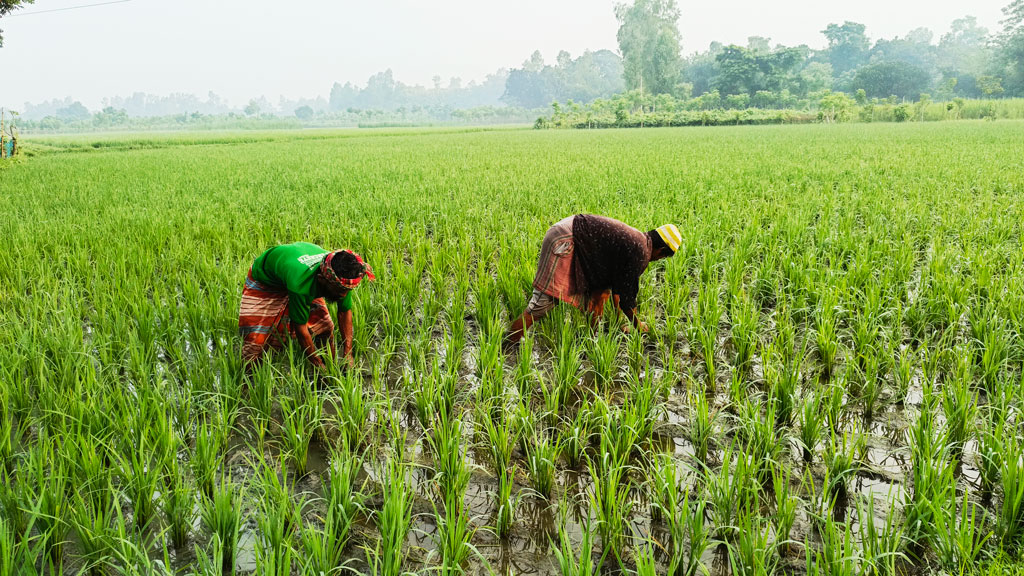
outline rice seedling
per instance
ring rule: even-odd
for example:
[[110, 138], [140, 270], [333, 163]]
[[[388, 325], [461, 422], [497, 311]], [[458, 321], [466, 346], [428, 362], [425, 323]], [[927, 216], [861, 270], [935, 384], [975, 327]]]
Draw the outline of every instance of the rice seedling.
[[461, 420], [454, 417], [448, 417], [442, 411], [434, 419], [433, 424], [427, 436], [427, 441], [433, 457], [436, 476], [434, 480], [437, 486], [439, 495], [443, 496], [453, 491], [464, 492], [470, 480], [470, 470], [462, 450], [463, 433]]
[[824, 428], [822, 410], [822, 395], [817, 391], [813, 391], [805, 395], [801, 408], [801, 416], [798, 431], [798, 439], [800, 443], [804, 462], [808, 463], [812, 462], [815, 450], [819, 442]]
[[775, 500], [775, 510], [772, 516], [775, 538], [775, 546], [783, 554], [789, 550], [791, 532], [796, 519], [796, 515], [800, 502], [792, 493], [791, 489], [790, 474], [783, 466], [778, 466], [772, 476]]
[[514, 493], [515, 464], [510, 467], [498, 473], [498, 487], [495, 493], [495, 505], [496, 509], [494, 525], [494, 531], [497, 537], [503, 539], [509, 536], [514, 523], [515, 514], [520, 502], [520, 496]]
[[328, 492], [326, 504], [326, 514], [324, 518], [323, 543], [325, 562], [321, 563], [322, 568], [335, 567], [341, 564], [343, 551], [348, 541], [358, 513], [363, 509], [363, 485], [357, 486], [356, 481], [359, 472], [362, 468], [362, 460], [344, 447], [333, 450], [330, 459]]
[[893, 375], [895, 388], [894, 393], [894, 398], [897, 403], [901, 405], [905, 403], [910, 390], [914, 367], [916, 360], [913, 350], [908, 346], [903, 348], [893, 362], [894, 365], [891, 371]]
[[830, 290], [824, 294], [819, 302], [814, 318], [815, 328], [815, 340], [822, 368], [822, 373], [826, 378], [830, 376], [834, 369], [839, 349], [836, 295]]
[[744, 450], [752, 459], [754, 475], [761, 481], [767, 480], [767, 474], [771, 472], [770, 464], [778, 462], [782, 447], [782, 437], [776, 426], [775, 406], [769, 402], [763, 415], [758, 404], [749, 400], [741, 409], [739, 427], [737, 431], [738, 436], [744, 443]]
[[186, 476], [184, 471], [176, 462], [164, 478], [160, 491], [160, 505], [166, 520], [171, 541], [176, 550], [182, 550], [187, 542], [188, 537], [197, 516], [196, 507], [196, 491]]
[[700, 391], [690, 393], [690, 416], [689, 437], [694, 449], [694, 453], [700, 463], [707, 463], [709, 453], [714, 441], [718, 417], [718, 411], [711, 408], [707, 395]]
[[564, 519], [559, 526], [559, 538], [557, 547], [552, 543], [553, 552], [556, 557], [560, 576], [597, 576], [600, 572], [607, 554], [603, 554], [598, 561], [594, 562], [592, 550], [594, 543], [592, 539], [595, 532], [592, 526], [593, 519], [588, 515], [583, 520], [581, 527], [582, 536], [578, 548], [574, 550], [573, 542], [566, 529]]
[[775, 425], [781, 427], [787, 427], [792, 424], [793, 416], [796, 411], [797, 396], [796, 394], [800, 379], [799, 365], [795, 363], [766, 369], [766, 375], [769, 387], [769, 400], [775, 415]]
[[862, 406], [862, 414], [866, 420], [871, 420], [875, 413], [876, 408], [884, 391], [885, 375], [882, 371], [881, 361], [876, 353], [873, 351], [862, 358], [861, 367], [856, 377], [861, 381], [859, 399]]
[[131, 501], [134, 521], [137, 529], [142, 530], [146, 528], [154, 517], [155, 513], [154, 497], [159, 490], [162, 472], [161, 468], [150, 456], [150, 447], [143, 435], [138, 446], [127, 449], [125, 453], [120, 455], [120, 461], [119, 466], [124, 489]]
[[77, 536], [81, 557], [91, 576], [104, 574], [104, 568], [114, 559], [114, 549], [113, 542], [118, 536], [114, 524], [115, 520], [122, 519], [121, 511], [115, 499], [111, 499], [109, 506], [99, 503], [76, 492], [74, 503], [70, 508], [70, 522]]
[[200, 505], [200, 517], [204, 526], [211, 534], [212, 558], [219, 558], [220, 562], [219, 570], [230, 570], [233, 574], [238, 543], [243, 521], [242, 514], [242, 503], [244, 496], [233, 484], [230, 479], [223, 478], [214, 486], [212, 496], [208, 499], [202, 499]]
[[338, 445], [348, 447], [354, 451], [359, 451], [365, 446], [369, 433], [370, 418], [374, 407], [373, 399], [368, 397], [358, 376], [349, 371], [340, 381], [330, 401], [333, 407], [331, 418], [337, 427], [339, 432]]
[[[618, 356], [619, 338], [614, 332], [600, 331], [586, 341], [586, 350], [600, 389], [606, 390], [616, 376], [616, 361]], [[571, 366], [564, 369], [568, 370]]]
[[556, 471], [555, 462], [558, 450], [556, 445], [545, 433], [534, 431], [526, 451], [526, 468], [533, 490], [541, 497], [548, 500], [551, 496], [554, 488]]
[[1003, 499], [996, 525], [996, 532], [1003, 546], [1012, 549], [1016, 549], [1024, 536], [1024, 451], [1018, 438], [1011, 436], [1004, 438], [1000, 470], [1000, 482], [1003, 494]]
[[635, 568], [635, 574], [638, 576], [657, 576], [657, 562], [655, 556], [654, 542], [647, 541], [634, 551], [633, 557], [633, 561]]
[[821, 536], [822, 543], [820, 552], [817, 556], [817, 563], [819, 568], [825, 568], [820, 572], [833, 576], [854, 576], [859, 573], [861, 558], [858, 553], [854, 539], [851, 524], [847, 522], [837, 522], [833, 520], [832, 514], [825, 515]]
[[558, 423], [560, 418], [562, 401], [564, 394], [562, 389], [556, 383], [550, 383], [547, 378], [541, 377], [539, 380], [542, 400], [543, 398], [545, 421], [548, 427], [555, 427]]
[[962, 455], [964, 446], [974, 425], [975, 418], [977, 411], [977, 402], [976, 395], [970, 390], [973, 365], [973, 359], [968, 355], [963, 355], [958, 363], [956, 376], [948, 380], [942, 390], [941, 406], [946, 420], [945, 433], [945, 441], [953, 458], [959, 461]]
[[477, 412], [477, 421], [485, 432], [491, 460], [493, 475], [498, 476], [508, 470], [511, 464], [513, 450], [516, 443], [515, 430], [512, 422], [504, 408], [494, 411], [480, 408]]
[[266, 528], [265, 538], [277, 538], [273, 542], [275, 549], [280, 548], [280, 539], [291, 536], [301, 522], [301, 514], [302, 502], [294, 503], [291, 494], [294, 487], [294, 481], [290, 479], [287, 466], [281, 466], [280, 474], [270, 460], [254, 461], [252, 465], [256, 472], [253, 482], [253, 489], [258, 500], [258, 510], [262, 517], [257, 523]]
[[909, 544], [909, 552], [912, 559], [920, 555], [923, 547], [933, 536], [935, 529], [935, 516], [932, 502], [952, 502], [955, 487], [953, 462], [949, 455], [949, 446], [944, 443], [937, 430], [934, 418], [935, 397], [927, 392], [919, 417], [909, 430], [912, 468], [912, 490], [905, 492], [904, 503], [904, 535]]
[[696, 316], [691, 318], [692, 333], [690, 340], [697, 343], [701, 353], [706, 376], [706, 381], [709, 389], [714, 389], [717, 375], [715, 360], [716, 343], [721, 315], [719, 295], [719, 285], [701, 284], [698, 293], [696, 312]]
[[591, 411], [585, 406], [580, 406], [572, 420], [566, 421], [565, 425], [560, 431], [557, 443], [558, 453], [565, 461], [568, 467], [572, 469], [578, 469], [583, 463], [586, 455], [585, 451], [590, 444], [593, 437], [592, 424], [593, 420]]
[[967, 573], [979, 566], [989, 556], [985, 544], [993, 535], [993, 531], [986, 525], [984, 508], [970, 501], [970, 493], [965, 493], [962, 498], [958, 514], [955, 498], [948, 502], [935, 503], [936, 532], [933, 541], [933, 547], [941, 567], [951, 573]]
[[858, 514], [860, 537], [860, 555], [863, 572], [876, 576], [895, 576], [898, 572], [899, 562], [907, 557], [901, 552], [903, 545], [903, 527], [899, 522], [895, 507], [897, 503], [893, 498], [889, 498], [889, 505], [883, 525], [879, 526], [874, 504], [874, 498], [869, 498], [858, 509]]
[[743, 291], [737, 296], [733, 297], [729, 311], [731, 322], [731, 339], [735, 353], [734, 365], [741, 371], [746, 370], [757, 346], [757, 333], [759, 325], [759, 311], [754, 300]]
[[214, 482], [223, 446], [221, 438], [216, 429], [204, 421], [198, 429], [189, 463], [201, 493], [208, 497], [212, 497]]
[[26, 466], [26, 486], [28, 490], [26, 496], [28, 524], [34, 525], [40, 536], [43, 551], [48, 561], [54, 564], [62, 563], [67, 535], [70, 529], [68, 522], [69, 504], [67, 497], [69, 493], [68, 475], [65, 462], [56, 456], [56, 445], [47, 437], [41, 437], [28, 455]]
[[730, 542], [738, 535], [740, 514], [745, 507], [752, 506], [757, 499], [759, 490], [756, 478], [756, 463], [748, 451], [743, 449], [736, 449], [733, 444], [725, 449], [722, 459], [722, 464], [718, 472], [709, 478], [707, 486], [708, 502], [711, 506], [710, 514], [715, 528], [715, 535]]
[[666, 453], [654, 457], [645, 472], [647, 477], [646, 482], [650, 496], [651, 516], [653, 520], [662, 521], [674, 515], [679, 501], [680, 485], [676, 465], [672, 457]]
[[434, 515], [437, 528], [433, 537], [435, 549], [429, 555], [437, 558], [436, 571], [443, 576], [452, 576], [464, 574], [466, 565], [471, 555], [481, 556], [471, 541], [478, 528], [471, 524], [464, 505], [465, 487], [454, 487], [445, 493], [443, 499], [444, 505], [443, 512], [434, 504]]
[[322, 417], [322, 405], [315, 396], [309, 395], [299, 400], [293, 400], [283, 396], [281, 400], [283, 417], [282, 430], [282, 443], [286, 451], [288, 461], [292, 466], [299, 477], [305, 476], [307, 469], [309, 447], [315, 433], [319, 429]]
[[520, 397], [531, 401], [535, 386], [537, 372], [533, 364], [533, 357], [535, 340], [533, 332], [528, 332], [524, 334], [519, 343], [518, 356], [515, 369], [513, 373], [513, 378]]
[[560, 329], [558, 343], [555, 352], [553, 373], [554, 377], [553, 388], [558, 394], [559, 405], [564, 404], [568, 392], [579, 380], [582, 373], [581, 350], [576, 337], [576, 330], [570, 322], [563, 322]]
[[705, 551], [712, 545], [711, 531], [706, 524], [706, 501], [695, 495], [691, 500], [691, 492], [686, 490], [681, 504], [676, 508], [676, 513], [667, 516], [671, 540], [667, 564], [667, 573], [674, 576], [695, 576], [700, 573], [708, 574], [702, 560]]
[[850, 480], [855, 476], [860, 466], [856, 455], [860, 452], [860, 444], [865, 440], [861, 434], [840, 433], [831, 435], [823, 456], [824, 463], [828, 471], [829, 482], [827, 489], [830, 495], [842, 498], [846, 497]]
[[827, 388], [827, 394], [823, 399], [825, 420], [829, 428], [833, 434], [837, 433], [841, 430], [843, 415], [847, 404], [847, 400], [845, 392], [845, 379], [840, 379]]
[[226, 554], [225, 547], [221, 539], [219, 534], [214, 533], [211, 537], [207, 550], [196, 545], [195, 549], [195, 553], [199, 570], [198, 573], [202, 576], [223, 576], [225, 573], [231, 576], [235, 575], [235, 567], [233, 561]]
[[630, 494], [632, 483], [630, 479], [630, 468], [624, 458], [620, 460], [612, 460], [610, 454], [604, 452], [601, 456], [602, 462], [587, 461], [592, 483], [589, 492], [590, 506], [596, 515], [597, 531], [601, 538], [604, 556], [612, 556], [621, 564], [624, 559], [623, 549], [629, 528], [628, 521], [635, 504]]
[[730, 566], [733, 574], [739, 576], [758, 576], [774, 573], [778, 560], [774, 545], [769, 542], [770, 531], [766, 525], [766, 521], [750, 509], [742, 510], [738, 520], [738, 535], [735, 540], [728, 543]]
[[976, 463], [979, 473], [979, 480], [983, 494], [990, 495], [998, 482], [1002, 463], [1003, 443], [1005, 420], [999, 420], [980, 427], [976, 431], [976, 438], [978, 446], [978, 452]]
[[403, 462], [400, 454], [394, 456], [381, 466], [381, 478], [385, 479], [384, 485], [383, 502], [380, 509], [374, 513], [375, 521], [380, 537], [375, 548], [366, 547], [367, 561], [374, 569], [372, 573], [384, 576], [400, 576], [404, 573], [403, 566], [406, 555], [402, 549], [412, 523], [412, 509], [414, 494], [408, 478], [408, 465]]

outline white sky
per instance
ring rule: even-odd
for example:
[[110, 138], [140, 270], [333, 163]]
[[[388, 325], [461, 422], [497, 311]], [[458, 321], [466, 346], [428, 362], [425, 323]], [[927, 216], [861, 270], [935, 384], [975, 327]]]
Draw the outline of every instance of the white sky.
[[[576, 56], [586, 49], [617, 49], [614, 0], [522, 0], [501, 3], [490, 0], [304, 0], [287, 2], [259, 0], [144, 0], [33, 15], [27, 13], [95, 3], [105, 0], [41, 0], [0, 20], [6, 46], [0, 49], [0, 106], [21, 108], [23, 103], [71, 96], [96, 110], [107, 96], [127, 96], [136, 91], [165, 95], [174, 92], [194, 93], [203, 98], [212, 90], [237, 106], [263, 94], [273, 103], [282, 95], [289, 98], [327, 96], [334, 81], [364, 84], [371, 74], [391, 67], [396, 79], [408, 84], [432, 85], [432, 76], [479, 81], [500, 67], [518, 67], [537, 48], [550, 63], [562, 48]], [[711, 41], [745, 44], [749, 35], [768, 36], [775, 44], [824, 46], [821, 30], [829, 23], [850, 20], [866, 24], [870, 38], [891, 38], [921, 26], [932, 29], [936, 42], [954, 19], [971, 14], [992, 31], [998, 30], [1001, 10], [1011, 0], [974, 0], [968, 3], [945, 0], [852, 0], [844, 3], [827, 0], [677, 0], [683, 16], [679, 23], [685, 55], [706, 48]]]

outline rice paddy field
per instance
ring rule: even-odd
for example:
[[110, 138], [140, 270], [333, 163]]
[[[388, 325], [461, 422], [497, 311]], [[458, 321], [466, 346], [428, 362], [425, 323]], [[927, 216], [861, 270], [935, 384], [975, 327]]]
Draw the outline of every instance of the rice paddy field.
[[[586, 131], [362, 131], [47, 139], [28, 142], [35, 155], [0, 169], [0, 576], [43, 574], [348, 574], [697, 575], [969, 573], [1017, 563], [1024, 540], [1024, 254], [1024, 122], [964, 122], [921, 125], [829, 125]], [[355, 369], [315, 374], [296, 345], [276, 353], [247, 381], [242, 374], [236, 310], [251, 260], [270, 245], [301, 240], [363, 253], [379, 278], [355, 293]], [[596, 332], [579, 311], [564, 306], [538, 324], [514, 350], [501, 346], [507, 324], [526, 304], [543, 233], [555, 221], [579, 211], [609, 215], [644, 230], [672, 221], [685, 237], [676, 257], [652, 264], [641, 282], [639, 313], [651, 332], [622, 331], [623, 319], [608, 309]]]

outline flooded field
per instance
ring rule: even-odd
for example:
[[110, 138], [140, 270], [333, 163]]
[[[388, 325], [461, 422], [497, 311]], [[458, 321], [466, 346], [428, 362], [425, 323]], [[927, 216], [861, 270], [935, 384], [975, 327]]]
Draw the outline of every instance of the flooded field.
[[[0, 574], [321, 574], [684, 575], [968, 573], [1000, 554], [1014, 558], [1024, 540], [1024, 439], [1021, 434], [1024, 286], [1020, 124], [964, 123], [923, 126], [814, 126], [553, 133], [529, 131], [423, 132], [193, 144], [159, 139], [144, 148], [43, 154], [3, 171], [1, 233], [12, 245], [0, 257]], [[359, 251], [379, 277], [354, 292], [355, 365], [313, 369], [293, 342], [249, 375], [243, 371], [237, 327], [241, 285], [252, 260], [269, 245], [300, 240]], [[641, 334], [608, 306], [595, 329], [585, 313], [563, 304], [512, 347], [503, 342], [509, 324], [527, 304], [543, 232], [564, 215], [604, 213], [644, 230], [673, 221], [685, 237], [677, 255], [650, 265], [640, 284], [638, 314], [651, 329]]]

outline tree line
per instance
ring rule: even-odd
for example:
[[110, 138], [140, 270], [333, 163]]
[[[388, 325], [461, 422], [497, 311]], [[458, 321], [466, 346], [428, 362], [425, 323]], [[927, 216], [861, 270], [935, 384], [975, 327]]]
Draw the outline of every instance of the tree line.
[[390, 69], [372, 75], [364, 85], [334, 83], [327, 97], [271, 102], [260, 96], [236, 108], [212, 92], [204, 99], [188, 94], [157, 96], [139, 93], [104, 100], [102, 111], [94, 113], [71, 98], [25, 105], [22, 118], [49, 124], [124, 123], [122, 116], [180, 117], [237, 115], [244, 118], [293, 117], [304, 123], [350, 122], [357, 117], [377, 114], [392, 122], [448, 122], [456, 110], [481, 110], [480, 114], [462, 111], [461, 116], [497, 117], [490, 108], [509, 107], [517, 111], [547, 109], [551, 103], [586, 104], [634, 92], [642, 96], [669, 96], [693, 109], [812, 109], [828, 94], [841, 93], [871, 101], [917, 101], [925, 94], [929, 100], [980, 99], [1024, 97], [1024, 0], [1015, 0], [1005, 8], [1000, 30], [989, 31], [970, 15], [953, 21], [950, 31], [937, 38], [929, 29], [917, 28], [900, 37], [871, 39], [866, 26], [858, 22], [829, 23], [821, 32], [825, 42], [822, 48], [773, 44], [768, 37], [753, 36], [743, 45], [714, 42], [705, 50], [683, 57], [678, 22], [683, 16], [674, 0], [634, 0], [614, 8], [619, 24], [617, 36], [618, 52], [607, 50], [587, 51], [575, 57], [564, 50], [549, 64], [537, 50], [517, 68], [498, 70], [480, 82], [434, 77], [431, 86], [409, 85], [395, 79]]

